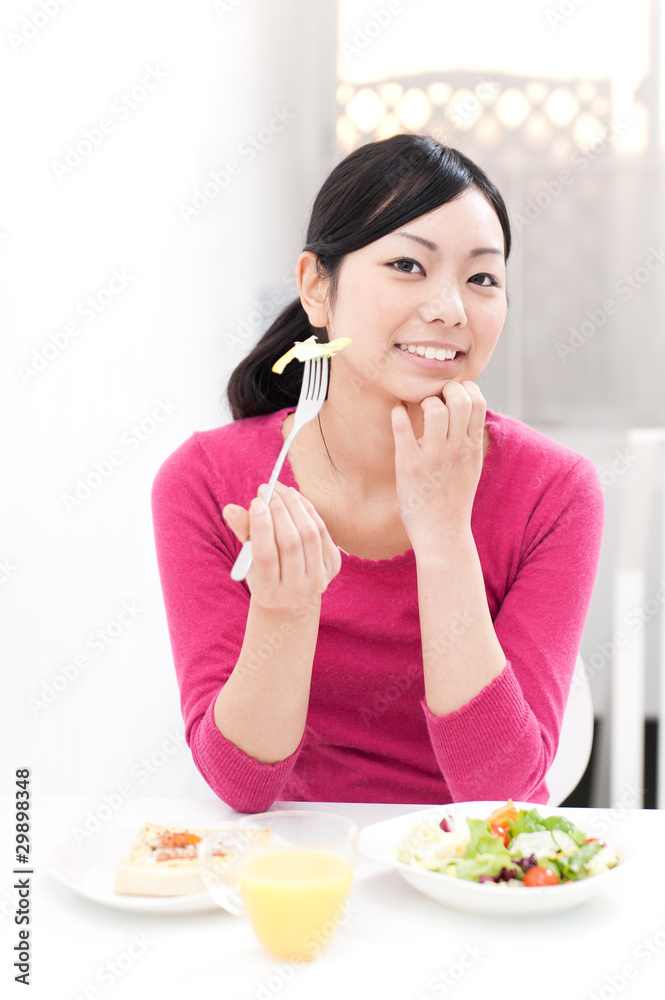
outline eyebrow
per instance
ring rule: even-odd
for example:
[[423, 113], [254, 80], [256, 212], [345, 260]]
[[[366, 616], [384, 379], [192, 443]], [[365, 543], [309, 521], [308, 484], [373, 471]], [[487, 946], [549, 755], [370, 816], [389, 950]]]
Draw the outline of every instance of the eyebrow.
[[[404, 237], [412, 240], [422, 245], [434, 253], [438, 253], [440, 249], [437, 244], [417, 235], [403, 231], [389, 234], [396, 237]], [[471, 250], [468, 256], [471, 258], [489, 254], [493, 254], [503, 256], [503, 251], [495, 247], [482, 247]]]

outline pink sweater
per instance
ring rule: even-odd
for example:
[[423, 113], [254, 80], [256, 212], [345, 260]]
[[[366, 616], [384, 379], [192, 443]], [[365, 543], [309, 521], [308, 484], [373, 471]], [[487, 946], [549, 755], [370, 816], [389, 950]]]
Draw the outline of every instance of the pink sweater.
[[[217, 795], [238, 811], [258, 813], [277, 800], [392, 802], [421, 804], [508, 798], [547, 803], [546, 774], [556, 753], [561, 723], [597, 569], [604, 517], [604, 498], [593, 462], [514, 419], [486, 410], [491, 440], [473, 505], [472, 530], [480, 558], [492, 620], [508, 665], [469, 703], [443, 717], [434, 717], [425, 705], [414, 549], [390, 559], [370, 560], [343, 553], [341, 570], [323, 596], [306, 728], [301, 743], [290, 757], [273, 765], [255, 761], [225, 738], [214, 724], [214, 704], [219, 691], [232, 672], [242, 646], [250, 597], [246, 583], [233, 582], [228, 574], [241, 546], [220, 512], [228, 501], [247, 507], [261, 482], [267, 482], [282, 444], [281, 424], [295, 406], [268, 415], [246, 419], [191, 436], [160, 467], [153, 488], [153, 512], [158, 559], [188, 744], [197, 768]], [[279, 480], [298, 488], [287, 457]], [[281, 638], [278, 634], [266, 637], [265, 657]]]

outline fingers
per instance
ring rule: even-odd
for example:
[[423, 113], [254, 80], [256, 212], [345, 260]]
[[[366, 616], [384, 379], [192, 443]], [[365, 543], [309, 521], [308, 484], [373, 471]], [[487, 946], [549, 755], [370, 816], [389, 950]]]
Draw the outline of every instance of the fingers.
[[442, 390], [442, 397], [450, 416], [447, 431], [447, 439], [453, 443], [462, 443], [467, 437], [477, 444], [482, 443], [486, 409], [486, 402], [481, 391], [475, 382], [468, 380], [461, 382], [452, 380], [445, 383]]
[[477, 444], [481, 447], [483, 443], [485, 419], [487, 406], [486, 401], [480, 389], [474, 381], [466, 380], [461, 384], [466, 390], [471, 399], [472, 409], [468, 422], [467, 431], [468, 436]]
[[250, 504], [249, 511], [249, 536], [252, 542], [252, 564], [247, 575], [248, 584], [253, 594], [256, 580], [260, 578], [262, 587], [270, 591], [278, 586], [280, 578], [280, 565], [278, 551], [273, 524], [272, 513], [259, 498], [254, 498]]
[[[254, 560], [258, 556], [257, 567], [262, 570], [271, 563], [278, 576], [272, 583], [286, 583], [293, 588], [294, 595], [304, 596], [311, 592], [322, 593], [341, 567], [341, 554], [330, 537], [325, 524], [312, 504], [296, 490], [278, 482], [270, 502], [269, 520], [273, 531], [270, 537], [260, 514], [250, 523]], [[266, 488], [264, 483], [258, 490], [263, 494]], [[265, 539], [265, 553], [260, 545]], [[255, 538], [255, 529], [260, 532]], [[253, 512], [250, 505], [250, 519]]]
[[234, 504], [227, 504], [222, 510], [222, 515], [240, 542], [244, 543], [249, 538], [249, 516], [247, 511], [241, 506]]
[[417, 450], [418, 444], [415, 437], [406, 405], [402, 401], [391, 408], [391, 420], [395, 445], [396, 461], [405, 465]]

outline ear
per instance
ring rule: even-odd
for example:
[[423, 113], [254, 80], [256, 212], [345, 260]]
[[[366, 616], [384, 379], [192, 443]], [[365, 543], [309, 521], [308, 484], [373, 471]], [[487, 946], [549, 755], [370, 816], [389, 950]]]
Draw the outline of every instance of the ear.
[[299, 257], [296, 264], [296, 275], [301, 301], [312, 326], [322, 328], [327, 326], [330, 318], [325, 302], [325, 294], [327, 287], [327, 281], [318, 274], [316, 270], [317, 255], [310, 251], [304, 251]]

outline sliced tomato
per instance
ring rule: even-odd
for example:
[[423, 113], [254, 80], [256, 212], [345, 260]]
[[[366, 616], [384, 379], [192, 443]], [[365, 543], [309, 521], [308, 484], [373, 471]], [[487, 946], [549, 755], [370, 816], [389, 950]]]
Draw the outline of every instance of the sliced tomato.
[[508, 847], [510, 840], [510, 832], [507, 826], [494, 823], [490, 824], [492, 834], [502, 838], [505, 847]]
[[560, 884], [560, 880], [551, 868], [543, 866], [534, 866], [526, 871], [523, 881], [525, 886], [547, 886]]
[[508, 799], [506, 803], [495, 810], [487, 819], [490, 824], [501, 825], [507, 825], [513, 822], [517, 819], [517, 812], [512, 799]]
[[[589, 843], [591, 842], [598, 841], [598, 838], [592, 837], [593, 838], [588, 838], [583, 841], [583, 844]], [[606, 842], [603, 841], [599, 841], [602, 847], [606, 847], [607, 846]]]

